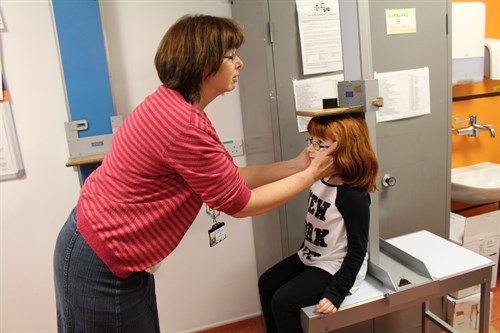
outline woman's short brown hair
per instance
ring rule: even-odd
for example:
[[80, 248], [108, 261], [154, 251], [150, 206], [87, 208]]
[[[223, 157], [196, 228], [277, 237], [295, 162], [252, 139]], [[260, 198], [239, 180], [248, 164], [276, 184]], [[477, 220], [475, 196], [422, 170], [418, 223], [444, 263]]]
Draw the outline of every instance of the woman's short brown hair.
[[179, 92], [189, 103], [197, 103], [201, 97], [201, 87], [204, 79], [216, 73], [222, 63], [224, 55], [230, 50], [239, 48], [244, 42], [243, 30], [237, 22], [231, 19], [197, 14], [198, 15], [185, 15], [170, 27], [160, 42], [155, 58], [155, 65], [160, 79], [163, 85]]
[[362, 114], [342, 114], [337, 115], [312, 118], [308, 125], [308, 130], [309, 134], [322, 139], [329, 139], [338, 142], [338, 146], [333, 154], [334, 163], [337, 173], [342, 179], [344, 184], [354, 187], [363, 189], [367, 192], [372, 192], [377, 189], [376, 182], [377, 182], [379, 163], [371, 145], [368, 126]]

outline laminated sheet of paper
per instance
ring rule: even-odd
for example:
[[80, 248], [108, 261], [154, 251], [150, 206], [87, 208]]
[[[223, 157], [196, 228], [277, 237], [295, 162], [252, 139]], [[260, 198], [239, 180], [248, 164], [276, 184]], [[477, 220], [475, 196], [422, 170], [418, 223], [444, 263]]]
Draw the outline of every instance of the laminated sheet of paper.
[[296, 0], [296, 4], [298, 15], [301, 50], [302, 55], [303, 75], [333, 72], [343, 70], [341, 33], [340, 24], [340, 17], [338, 0]]
[[[339, 81], [343, 81], [343, 74], [332, 75], [302, 80], [293, 80], [293, 85], [296, 111], [305, 110], [321, 109], [323, 99], [336, 98], [338, 97], [338, 90], [337, 85]], [[307, 131], [307, 125], [310, 119], [309, 117], [298, 116], [297, 119], [299, 133]]]
[[379, 87], [379, 95], [384, 98], [384, 106], [380, 107], [376, 115], [377, 122], [389, 121], [408, 118], [430, 114], [430, 98], [429, 67], [422, 68], [374, 74], [375, 79], [378, 79]]

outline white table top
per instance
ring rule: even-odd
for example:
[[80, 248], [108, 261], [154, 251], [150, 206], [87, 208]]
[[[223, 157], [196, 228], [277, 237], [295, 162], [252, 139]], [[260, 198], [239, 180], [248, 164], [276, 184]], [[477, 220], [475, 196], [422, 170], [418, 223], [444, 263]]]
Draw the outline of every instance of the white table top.
[[[424, 262], [434, 280], [438, 280], [449, 278], [486, 267], [494, 265], [494, 262], [487, 258], [443, 238], [424, 230], [392, 238], [387, 240], [391, 244]], [[352, 295], [347, 296], [341, 306], [339, 311], [378, 299], [386, 297], [387, 291], [381, 282], [380, 282], [369, 274], [356, 293]], [[304, 309], [309, 315], [313, 315], [314, 305]]]
[[389, 239], [388, 242], [425, 263], [431, 275], [435, 279], [443, 279], [448, 278], [486, 267], [494, 265], [493, 261], [483, 256], [429, 232], [425, 230]]

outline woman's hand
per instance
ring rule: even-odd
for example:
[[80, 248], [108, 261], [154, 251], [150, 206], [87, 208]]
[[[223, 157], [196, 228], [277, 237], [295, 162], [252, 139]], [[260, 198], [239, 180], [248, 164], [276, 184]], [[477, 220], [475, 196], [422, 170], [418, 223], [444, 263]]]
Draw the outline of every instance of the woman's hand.
[[308, 148], [306, 147], [295, 157], [294, 162], [295, 167], [297, 171], [301, 171], [305, 169], [309, 166], [311, 162], [311, 158], [309, 156]]
[[337, 312], [337, 308], [326, 298], [322, 298], [318, 304], [316, 306], [315, 311], [319, 313], [326, 314], [331, 314]]
[[302, 151], [295, 159], [270, 164], [262, 166], [253, 166], [240, 168], [239, 172], [252, 192], [250, 199], [244, 208], [231, 216], [239, 218], [250, 216], [259, 215], [284, 204], [301, 192], [305, 191], [316, 181], [322, 178], [329, 177], [335, 174], [334, 160], [332, 156], [337, 146], [337, 142], [327, 149], [317, 152], [312, 159], [310, 154], [309, 156], [310, 162], [306, 169], [298, 170], [300, 163], [305, 163], [307, 160]]
[[314, 154], [314, 158], [312, 159], [309, 167], [314, 169], [313, 173], [315, 180], [317, 180], [335, 175], [336, 171], [332, 156], [338, 145], [338, 142], [335, 142], [328, 148], [321, 151], [316, 151]]

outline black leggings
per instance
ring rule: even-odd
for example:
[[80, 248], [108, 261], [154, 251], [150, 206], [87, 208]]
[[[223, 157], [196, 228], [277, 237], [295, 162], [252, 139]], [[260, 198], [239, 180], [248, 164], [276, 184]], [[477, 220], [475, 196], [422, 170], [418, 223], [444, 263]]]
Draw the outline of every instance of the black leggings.
[[277, 332], [286, 333], [303, 333], [300, 321], [300, 311], [302, 307], [317, 304], [325, 289], [332, 278], [331, 274], [321, 269], [304, 265], [296, 253], [278, 263], [263, 273], [259, 279], [259, 295], [267, 333], [273, 333]]

